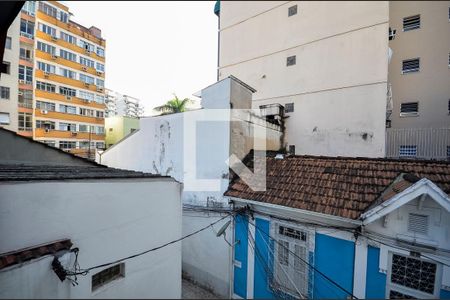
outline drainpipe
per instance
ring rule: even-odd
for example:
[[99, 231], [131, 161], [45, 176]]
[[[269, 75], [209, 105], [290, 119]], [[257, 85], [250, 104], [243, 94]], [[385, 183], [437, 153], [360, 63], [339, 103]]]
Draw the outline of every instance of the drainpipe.
[[[231, 233], [232, 238], [231, 243], [233, 246], [229, 248], [230, 253], [229, 255], [230, 259], [229, 268], [229, 295], [229, 299], [232, 299], [233, 295], [234, 285], [234, 256], [235, 236], [235, 218], [233, 217], [230, 228], [231, 228], [232, 234]], [[231, 202], [232, 207], [232, 211], [236, 210], [235, 209], [235, 205], [234, 202]]]

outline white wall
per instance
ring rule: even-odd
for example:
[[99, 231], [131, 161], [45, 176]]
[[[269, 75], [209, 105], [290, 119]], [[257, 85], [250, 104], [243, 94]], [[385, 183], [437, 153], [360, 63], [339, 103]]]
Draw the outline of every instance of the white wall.
[[[72, 239], [73, 247], [79, 247], [79, 262], [82, 269], [116, 260], [166, 243], [181, 237], [181, 215], [180, 184], [170, 179], [131, 179], [129, 180], [102, 180], [50, 182], [2, 183], [0, 189], [0, 253], [6, 252], [67, 238]], [[96, 269], [86, 276], [78, 276], [79, 286], [71, 287], [67, 281], [59, 283], [56, 276], [50, 269], [51, 259], [47, 258], [10, 271], [0, 273], [0, 297], [24, 298], [49, 297], [93, 298], [181, 298], [181, 243], [176, 243], [163, 249], [129, 260], [125, 262], [125, 277], [91, 293], [91, 276], [103, 269]]]

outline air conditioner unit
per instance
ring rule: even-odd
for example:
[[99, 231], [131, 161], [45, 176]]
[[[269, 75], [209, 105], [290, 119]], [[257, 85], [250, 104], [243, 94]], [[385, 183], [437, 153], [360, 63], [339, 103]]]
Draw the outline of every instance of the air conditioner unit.
[[18, 94], [19, 96], [23, 96], [23, 92], [20, 92], [19, 90]]
[[71, 132], [72, 137], [73, 136], [77, 136], [77, 132]]
[[90, 103], [90, 100], [86, 99], [84, 99], [82, 100], [86, 103]]
[[23, 80], [19, 80], [19, 84], [24, 84], [26, 82]]
[[66, 96], [66, 100], [72, 100], [72, 97], [70, 96]]
[[45, 128], [45, 132], [48, 133], [50, 132], [50, 129], [49, 128]]
[[57, 59], [58, 56], [54, 54], [53, 53], [51, 57], [53, 60]]
[[80, 68], [84, 71], [87, 71], [87, 67], [83, 66]]
[[103, 92], [103, 88], [101, 87], [97, 87], [97, 92]]
[[51, 40], [53, 41], [57, 41], [58, 39], [59, 38], [55, 36], [51, 36]]
[[85, 49], [85, 50], [85, 55], [86, 53], [89, 57], [91, 53], [91, 51], [87, 49]]
[[97, 71], [97, 75], [100, 76], [104, 73], [100, 71]]
[[88, 83], [83, 84], [87, 87], [89, 87], [91, 85]]
[[49, 112], [46, 110], [41, 110], [42, 115], [43, 114], [47, 114]]
[[47, 77], [51, 74], [48, 72], [44, 72], [44, 76]]

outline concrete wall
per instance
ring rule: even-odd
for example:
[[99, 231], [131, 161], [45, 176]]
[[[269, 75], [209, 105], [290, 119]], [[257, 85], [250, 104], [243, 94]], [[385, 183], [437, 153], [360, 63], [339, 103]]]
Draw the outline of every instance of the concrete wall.
[[82, 165], [93, 165], [93, 162], [80, 158], [68, 153], [64, 153], [62, 150], [56, 149], [41, 143], [16, 135], [16, 133], [9, 131], [0, 129], [0, 163], [7, 164], [18, 163], [37, 164], [77, 166]]
[[112, 145], [118, 142], [127, 135], [131, 133], [132, 129], [136, 130], [139, 129], [139, 119], [130, 117], [122, 116], [114, 116], [105, 118], [105, 144], [107, 149]]
[[[160, 179], [101, 180], [53, 182], [2, 183], [0, 189], [0, 253], [11, 251], [65, 238], [70, 238], [74, 246], [80, 249], [78, 260], [82, 269], [116, 260], [166, 243], [181, 237], [181, 214], [180, 185], [172, 179]], [[5, 269], [0, 274], [0, 298], [181, 298], [181, 243], [176, 243], [163, 249], [143, 255], [125, 262], [125, 277], [114, 281], [92, 292], [91, 287], [91, 277], [102, 269], [93, 270], [86, 276], [78, 276], [79, 286], [72, 287], [68, 281], [60, 282], [50, 267], [52, 257], [45, 257], [41, 260], [34, 260], [26, 264]]]
[[[393, 104], [392, 123], [392, 128], [435, 128], [450, 127], [450, 118], [448, 110], [448, 102], [450, 98], [450, 71], [448, 62], [450, 49], [450, 30], [448, 12], [450, 1], [411, 1], [405, 2], [392, 0], [389, 4], [389, 26], [396, 31], [395, 39], [389, 41], [389, 46], [393, 51], [392, 61], [389, 66], [389, 81], [392, 85]], [[416, 58], [420, 57], [420, 72], [402, 75], [402, 60]], [[400, 107], [402, 102], [419, 102], [418, 116], [400, 117]], [[412, 16], [420, 14], [421, 24], [419, 29], [403, 32], [403, 18]]]
[[[378, 157], [384, 156], [386, 95], [387, 87], [388, 49], [387, 36], [389, 16], [388, 2], [302, 2], [298, 1], [249, 3], [241, 2], [221, 2], [220, 56], [219, 79], [234, 75], [257, 90], [253, 97], [253, 107], [274, 103], [294, 103], [294, 110], [286, 121], [286, 137], [288, 144], [295, 145], [297, 154], [334, 155]], [[298, 13], [288, 18], [288, 8], [298, 4]], [[296, 55], [296, 65], [286, 67], [286, 58]]]
[[20, 44], [19, 40], [20, 34], [20, 14], [16, 17], [7, 32], [7, 37], [11, 37], [11, 49], [5, 49], [4, 54], [3, 61], [10, 63], [10, 74], [2, 73], [0, 76], [0, 86], [9, 87], [10, 91], [10, 100], [0, 99], [0, 112], [9, 113], [10, 123], [9, 125], [0, 125], [5, 128], [14, 131], [18, 131], [18, 79], [19, 57]]

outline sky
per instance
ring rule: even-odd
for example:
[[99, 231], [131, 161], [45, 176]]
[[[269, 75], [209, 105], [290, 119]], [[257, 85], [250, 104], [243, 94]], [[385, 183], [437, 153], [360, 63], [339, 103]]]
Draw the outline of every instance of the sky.
[[86, 27], [95, 26], [102, 30], [102, 37], [106, 39], [105, 87], [112, 90], [140, 99], [145, 107], [145, 115], [154, 114], [152, 108], [162, 104], [173, 98], [174, 93], [180, 98], [188, 97], [198, 102], [192, 106], [197, 106], [199, 99], [191, 95], [216, 81], [217, 53], [217, 33], [218, 17], [213, 13], [215, 1], [162, 2], [128, 1], [59, 1], [69, 7], [69, 11], [73, 13], [72, 20]]

